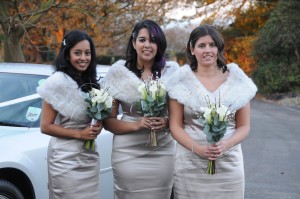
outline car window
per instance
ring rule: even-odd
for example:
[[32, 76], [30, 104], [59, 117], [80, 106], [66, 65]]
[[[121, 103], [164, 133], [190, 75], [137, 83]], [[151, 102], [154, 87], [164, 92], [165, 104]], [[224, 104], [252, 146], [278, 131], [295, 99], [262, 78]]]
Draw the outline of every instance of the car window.
[[48, 76], [36, 75], [20, 74], [4, 73], [0, 73], [0, 125], [9, 126], [39, 127], [42, 102], [42, 100], [36, 92], [37, 86], [43, 83]]

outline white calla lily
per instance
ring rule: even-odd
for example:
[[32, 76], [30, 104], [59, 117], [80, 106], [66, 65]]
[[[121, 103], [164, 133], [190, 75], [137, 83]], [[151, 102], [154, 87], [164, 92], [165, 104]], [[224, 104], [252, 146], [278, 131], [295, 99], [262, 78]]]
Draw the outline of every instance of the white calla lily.
[[144, 83], [143, 83], [139, 85], [138, 89], [139, 93], [140, 91], [141, 97], [144, 101], [145, 99], [146, 101], [147, 95], [146, 87]]
[[166, 91], [165, 87], [161, 82], [158, 96], [161, 97], [162, 97], [166, 95]]
[[201, 107], [200, 110], [204, 113], [203, 116], [208, 123], [211, 123], [211, 115], [212, 109], [211, 109], [207, 107]]
[[152, 99], [155, 100], [157, 95], [158, 89], [157, 84], [155, 83], [151, 85], [149, 89], [151, 93]]
[[217, 107], [216, 113], [217, 112], [219, 116], [219, 121], [225, 121], [226, 119], [226, 117], [225, 116], [230, 114], [230, 112], [226, 106], [224, 105], [219, 106], [221, 107]]

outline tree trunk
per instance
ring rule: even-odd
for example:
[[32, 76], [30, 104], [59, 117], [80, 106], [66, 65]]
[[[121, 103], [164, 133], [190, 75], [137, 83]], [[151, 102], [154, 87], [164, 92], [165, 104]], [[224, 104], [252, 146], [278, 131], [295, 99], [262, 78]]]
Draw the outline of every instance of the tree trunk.
[[295, 52], [294, 50], [297, 60], [297, 63], [300, 63], [300, 57], [298, 49], [296, 44], [294, 42], [293, 46], [294, 45]]
[[4, 41], [4, 62], [25, 62], [25, 58], [20, 44], [19, 41], [21, 37], [22, 33], [21, 35], [19, 31], [19, 33], [15, 34], [12, 32], [8, 35], [6, 35], [6, 39]]
[[8, 13], [8, 1], [1, 1], [0, 6], [0, 12], [1, 10], [0, 18], [0, 22], [3, 32], [5, 36], [4, 43], [4, 62], [25, 62], [25, 58], [20, 44], [19, 41], [23, 36], [24, 34], [24, 26], [15, 26], [15, 24], [12, 24], [11, 18]]

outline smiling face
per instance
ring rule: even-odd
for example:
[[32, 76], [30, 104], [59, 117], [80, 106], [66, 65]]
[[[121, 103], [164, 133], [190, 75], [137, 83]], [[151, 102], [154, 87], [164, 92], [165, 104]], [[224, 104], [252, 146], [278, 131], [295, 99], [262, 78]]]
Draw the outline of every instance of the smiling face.
[[79, 42], [70, 49], [70, 62], [73, 67], [80, 73], [86, 71], [89, 65], [90, 65], [91, 59], [91, 53], [90, 44], [88, 40], [84, 40]]
[[155, 43], [155, 39], [154, 37], [150, 37], [149, 32], [146, 28], [142, 28], [139, 32], [136, 40], [133, 40], [133, 45], [136, 50], [138, 57], [138, 63], [142, 64], [143, 63], [150, 62], [154, 62], [157, 51], [157, 44]]
[[192, 55], [195, 55], [196, 58], [198, 63], [198, 66], [206, 66], [204, 67], [211, 66], [216, 66], [217, 64], [218, 53], [218, 49], [214, 41], [210, 35], [205, 35], [207, 36], [200, 37], [197, 41], [194, 48], [190, 48]]

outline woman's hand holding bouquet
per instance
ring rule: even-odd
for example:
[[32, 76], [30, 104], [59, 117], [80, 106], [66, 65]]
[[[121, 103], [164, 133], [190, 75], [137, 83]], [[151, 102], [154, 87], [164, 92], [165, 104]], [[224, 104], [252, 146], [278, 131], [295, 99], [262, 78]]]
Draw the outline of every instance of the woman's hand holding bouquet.
[[[101, 89], [91, 88], [91, 89], [88, 94], [90, 95], [84, 100], [88, 103], [87, 110], [87, 114], [92, 118], [91, 125], [93, 131], [93, 135], [97, 135], [96, 131], [102, 128], [102, 120], [110, 116], [112, 110], [113, 98], [111, 95], [110, 96], [106, 90], [107, 89]], [[95, 143], [94, 139], [90, 140], [86, 140], [84, 144], [84, 148], [94, 150], [95, 148]], [[96, 125], [98, 121], [99, 125]]]

